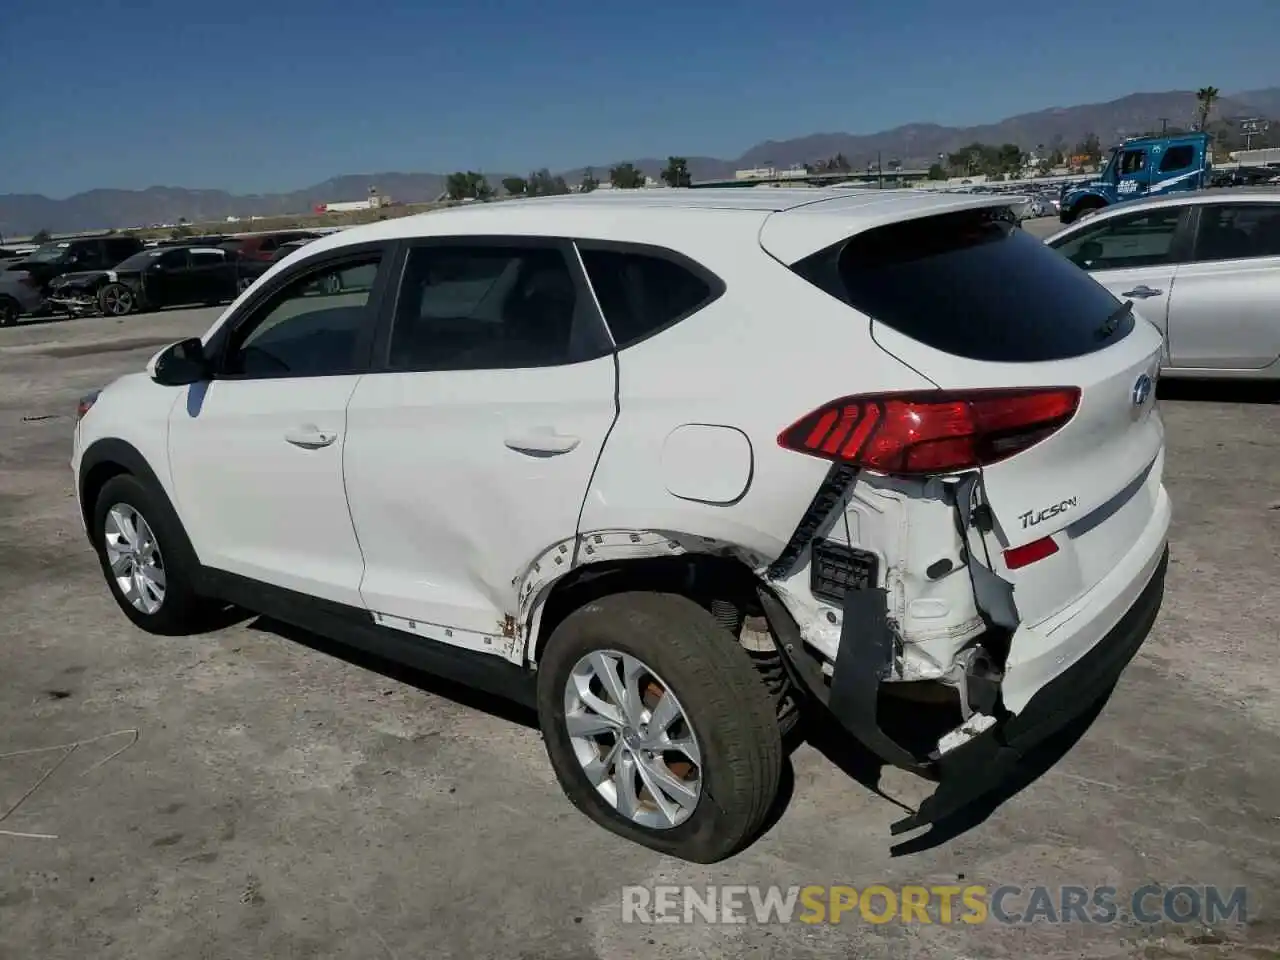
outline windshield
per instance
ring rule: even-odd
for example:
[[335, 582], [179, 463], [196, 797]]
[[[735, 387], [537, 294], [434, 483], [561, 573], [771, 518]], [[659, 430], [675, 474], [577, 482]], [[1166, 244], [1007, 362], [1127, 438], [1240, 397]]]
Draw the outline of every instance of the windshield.
[[46, 263], [51, 263], [63, 259], [69, 252], [70, 244], [64, 243], [51, 243], [43, 244], [27, 257], [27, 261]]
[[1101, 172], [1100, 179], [1105, 182], [1114, 182], [1117, 180], [1118, 158], [1120, 152], [1120, 148], [1112, 148], [1108, 161]]

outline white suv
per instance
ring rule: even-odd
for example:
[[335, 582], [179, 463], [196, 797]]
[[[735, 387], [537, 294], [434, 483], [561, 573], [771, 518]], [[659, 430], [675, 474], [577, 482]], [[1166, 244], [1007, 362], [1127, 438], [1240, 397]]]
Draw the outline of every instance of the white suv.
[[182, 341], [81, 404], [73, 462], [85, 525], [119, 607], [139, 628], [163, 635], [200, 629], [212, 604], [233, 604], [537, 706], [551, 762], [572, 802], [606, 828], [661, 851], [706, 863], [732, 854], [760, 828], [777, 793], [785, 732], [798, 715], [841, 726], [886, 761], [939, 779], [937, 792], [895, 831], [938, 820], [992, 787], [1012, 758], [1106, 693], [1149, 630], [1162, 598], [1170, 507], [1162, 481], [1165, 437], [1153, 394], [1162, 338], [1083, 272], [1017, 227], [1005, 197], [878, 192], [677, 190], [588, 195], [476, 206], [373, 224], [316, 240], [271, 268], [201, 339]]

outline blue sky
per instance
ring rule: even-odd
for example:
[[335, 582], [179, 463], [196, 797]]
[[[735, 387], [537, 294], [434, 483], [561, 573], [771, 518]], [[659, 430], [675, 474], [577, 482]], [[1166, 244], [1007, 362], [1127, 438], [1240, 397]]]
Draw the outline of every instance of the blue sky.
[[34, 192], [60, 197], [95, 186], [141, 189], [154, 184], [251, 192], [297, 189], [346, 172], [561, 169], [669, 153], [734, 158], [757, 142], [823, 131], [872, 132], [916, 120], [969, 125], [1046, 107], [1113, 99], [1127, 93], [1214, 85], [1226, 92], [1280, 85], [1275, 39], [1280, 35], [1280, 0], [1234, 0], [1219, 12], [1201, 0], [912, 1], [902, 4], [821, 1], [805, 6], [774, 2], [601, 3], [393, 0], [116, 0], [8, 0], [0, 21], [0, 192]]

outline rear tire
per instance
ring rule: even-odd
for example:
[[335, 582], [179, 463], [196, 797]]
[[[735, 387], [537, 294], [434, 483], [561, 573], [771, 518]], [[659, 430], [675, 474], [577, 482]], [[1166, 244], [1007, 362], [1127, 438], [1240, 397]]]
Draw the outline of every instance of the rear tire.
[[20, 307], [16, 300], [6, 296], [7, 297], [0, 297], [0, 327], [13, 326], [17, 324], [21, 311]]
[[154, 635], [177, 636], [200, 632], [207, 626], [214, 605], [194, 590], [195, 570], [188, 568], [178, 521], [166, 503], [133, 475], [123, 474], [109, 479], [99, 492], [92, 512], [93, 538], [104, 577], [118, 606], [136, 626]]
[[[613, 833], [660, 852], [694, 862], [713, 863], [730, 856], [753, 840], [769, 813], [778, 791], [783, 752], [774, 703], [749, 657], [706, 610], [681, 595], [636, 592], [611, 595], [589, 603], [567, 616], [552, 633], [538, 667], [537, 701], [540, 721], [551, 764], [564, 791], [578, 809]], [[607, 664], [620, 691], [632, 691], [633, 724], [601, 681]], [[591, 779], [587, 767], [603, 773]]]

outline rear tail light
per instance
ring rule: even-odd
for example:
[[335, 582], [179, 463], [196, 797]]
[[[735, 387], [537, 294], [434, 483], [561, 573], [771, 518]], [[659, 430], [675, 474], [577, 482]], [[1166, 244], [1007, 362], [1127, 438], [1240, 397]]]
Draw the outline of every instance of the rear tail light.
[[777, 440], [783, 448], [886, 474], [925, 475], [955, 472], [995, 463], [1029, 448], [1054, 433], [1070, 420], [1079, 405], [1080, 391], [1073, 387], [998, 389], [959, 392], [927, 391], [846, 397], [824, 405], [781, 432]]

